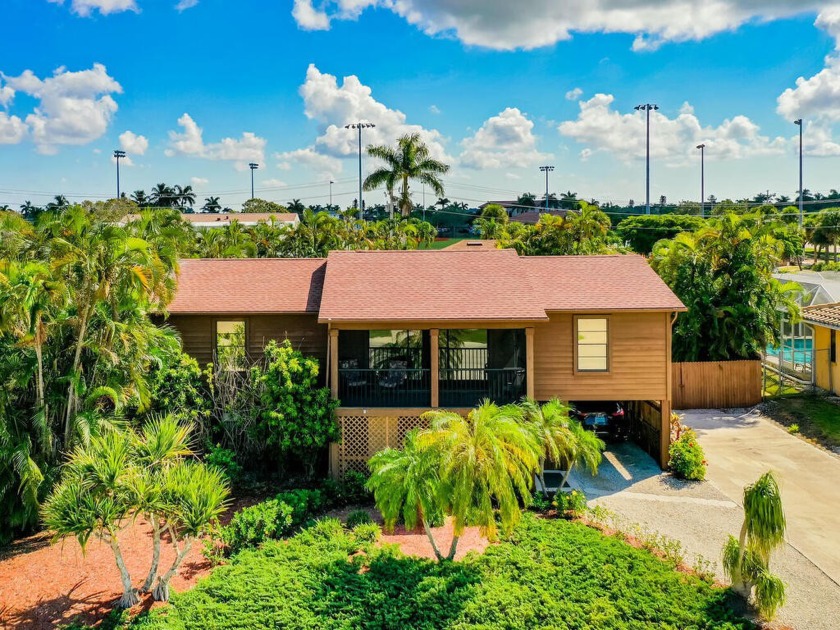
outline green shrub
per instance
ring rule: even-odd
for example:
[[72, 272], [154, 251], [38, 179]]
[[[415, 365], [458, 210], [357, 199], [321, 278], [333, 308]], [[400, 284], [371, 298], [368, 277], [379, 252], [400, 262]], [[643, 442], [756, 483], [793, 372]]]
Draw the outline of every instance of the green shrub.
[[351, 529], [354, 529], [357, 525], [368, 524], [373, 522], [368, 512], [364, 510], [355, 510], [349, 514], [346, 520], [346, 526]]
[[334, 412], [339, 403], [332, 398], [329, 388], [318, 387], [319, 362], [315, 358], [307, 357], [293, 347], [288, 339], [279, 344], [272, 340], [265, 348], [266, 367], [254, 366], [250, 378], [261, 387], [262, 421], [255, 425], [252, 436], [262, 444], [276, 448], [282, 460], [289, 456], [298, 460], [311, 477], [314, 473], [318, 453], [330, 443], [338, 440], [340, 436], [339, 428], [334, 416]]
[[268, 542], [260, 549], [241, 553], [227, 566], [220, 567], [190, 590], [177, 596], [171, 605], [137, 617], [132, 626], [145, 629], [324, 628], [347, 630], [358, 628], [425, 630], [436, 628], [529, 630], [535, 628], [571, 628], [609, 630], [641, 630], [653, 628], [724, 630], [753, 630], [753, 624], [737, 616], [728, 605], [729, 590], [710, 585], [693, 576], [675, 571], [670, 564], [582, 524], [525, 514], [510, 538], [464, 561], [439, 564], [403, 555], [389, 546], [376, 547], [360, 539], [370, 533], [345, 531], [337, 521], [323, 521], [282, 543]]
[[552, 502], [541, 490], [533, 493], [531, 504], [531, 509], [537, 512], [545, 512], [552, 508]]
[[205, 377], [197, 361], [182, 351], [171, 357], [166, 357], [162, 363], [150, 372], [150, 404], [147, 414], [170, 413], [179, 418], [194, 422], [203, 429], [211, 414], [211, 407], [209, 391]]
[[279, 538], [290, 531], [292, 527], [293, 508], [285, 503], [275, 500], [269, 500], [244, 509], [236, 513], [229, 524], [223, 530], [222, 537], [231, 553], [235, 553], [247, 547], [254, 547], [268, 540]]
[[367, 475], [354, 471], [348, 471], [340, 480], [326, 479], [323, 485], [328, 502], [334, 507], [343, 507], [349, 505], [369, 505], [373, 503], [373, 496], [366, 486], [368, 479]]
[[585, 494], [579, 490], [573, 490], [569, 492], [557, 492], [552, 503], [558, 511], [570, 518], [580, 517], [587, 509], [587, 502]]
[[289, 491], [281, 492], [274, 499], [285, 504], [292, 508], [292, 520], [291, 527], [299, 527], [323, 510], [327, 505], [323, 492], [316, 489], [297, 489]]
[[[372, 522], [363, 522], [352, 527], [353, 534], [356, 540], [362, 543], [373, 543], [378, 541], [381, 536], [382, 531], [380, 526], [376, 523]], [[349, 525], [349, 517], [348, 519], [348, 527]]]
[[787, 428], [788, 432], [792, 434], [796, 434], [800, 432], [800, 427], [797, 423], [793, 423]]
[[205, 462], [210, 466], [218, 468], [231, 482], [235, 482], [241, 478], [242, 472], [242, 468], [236, 460], [236, 456], [233, 450], [223, 448], [218, 444], [210, 448], [205, 458]]
[[696, 433], [691, 428], [684, 428], [679, 438], [672, 443], [669, 449], [670, 458], [669, 465], [674, 475], [680, 478], [690, 480], [704, 480], [706, 475], [706, 464], [704, 452], [697, 439]]

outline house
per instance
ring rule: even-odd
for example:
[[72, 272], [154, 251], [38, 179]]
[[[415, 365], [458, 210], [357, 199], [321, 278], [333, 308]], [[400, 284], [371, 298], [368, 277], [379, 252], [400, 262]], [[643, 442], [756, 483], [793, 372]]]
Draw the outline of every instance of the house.
[[[237, 221], [242, 227], [252, 227], [261, 222], [268, 223], [273, 220], [279, 225], [295, 226], [300, 222], [298, 214], [292, 213], [182, 213], [181, 219], [198, 229], [229, 227], [233, 221]], [[128, 222], [138, 219], [140, 215], [132, 214], [125, 217], [124, 221]]]
[[525, 211], [511, 217], [510, 221], [527, 225], [536, 225], [540, 220], [543, 215], [557, 216], [563, 218], [565, 218], [573, 210], [559, 209], [552, 209], [547, 211], [543, 210], [539, 210]]
[[622, 401], [632, 415], [634, 436], [664, 467], [668, 457], [671, 398], [671, 328], [676, 315], [685, 307], [640, 256], [521, 257], [513, 250], [333, 251], [324, 259], [182, 260], [176, 297], [169, 307], [168, 322], [180, 331], [186, 351], [202, 361], [223, 361], [235, 369], [258, 357], [267, 340], [286, 338], [321, 361], [327, 385], [342, 403], [337, 413], [344, 439], [330, 449], [333, 474], [363, 469], [370, 455], [386, 446], [398, 446], [406, 432], [422, 423], [420, 415], [429, 408], [468, 409], [487, 397], [499, 403], [513, 402], [526, 395], [542, 401], [557, 397], [569, 401]]
[[813, 345], [812, 354], [814, 383], [817, 387], [835, 395], [840, 395], [840, 368], [838, 364], [837, 345], [840, 328], [840, 303], [811, 305], [803, 308], [802, 313], [803, 321], [813, 327]]

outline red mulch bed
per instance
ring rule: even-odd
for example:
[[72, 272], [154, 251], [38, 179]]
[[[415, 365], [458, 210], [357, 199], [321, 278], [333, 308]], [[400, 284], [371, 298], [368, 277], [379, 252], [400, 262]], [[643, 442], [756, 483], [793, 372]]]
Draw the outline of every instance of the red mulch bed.
[[[94, 625], [108, 614], [121, 594], [120, 576], [110, 547], [97, 539], [90, 539], [84, 555], [75, 539], [69, 539], [51, 546], [48, 535], [43, 533], [18, 541], [0, 552], [0, 627], [30, 630], [45, 630], [73, 622]], [[120, 537], [122, 553], [137, 588], [145, 579], [151, 560], [151, 528], [145, 520], [139, 519], [122, 530]], [[381, 542], [397, 544], [406, 555], [434, 559], [434, 552], [424, 531], [408, 531], [398, 526], [393, 533], [382, 535]], [[173, 590], [182, 591], [191, 587], [211, 570], [210, 563], [201, 555], [201, 545], [196, 543], [172, 581]], [[471, 551], [483, 552], [489, 544], [478, 532], [478, 528], [469, 527], [459, 541], [456, 559], [461, 559]], [[450, 520], [442, 527], [432, 529], [441, 552], [447, 554], [454, 533]], [[174, 552], [167, 539], [163, 540], [160, 567], [167, 568], [174, 559]], [[141, 595], [141, 602], [131, 611], [136, 614], [162, 604], [153, 602], [150, 595]], [[236, 511], [261, 500], [254, 498], [240, 499], [228, 512], [226, 520]], [[357, 508], [332, 511], [328, 515], [344, 521], [349, 513]], [[372, 507], [369, 512], [373, 519], [381, 523], [381, 516]]]
[[[19, 541], [0, 551], [0, 628], [38, 630], [55, 628], [59, 624], [79, 623], [94, 624], [109, 613], [122, 592], [120, 578], [110, 546], [97, 539], [90, 539], [84, 555], [74, 538], [51, 545], [49, 535], [42, 533]], [[151, 528], [145, 520], [139, 519], [121, 531], [119, 538], [123, 556], [136, 587], [141, 586], [149, 569], [151, 560]], [[201, 553], [202, 545], [196, 542], [171, 583], [175, 591], [186, 590], [210, 572], [211, 566]], [[164, 572], [174, 560], [174, 551], [167, 537], [162, 542], [160, 566]], [[150, 595], [144, 595], [136, 609], [138, 613], [160, 604], [153, 601]], [[228, 514], [260, 500], [248, 498], [235, 501]]]

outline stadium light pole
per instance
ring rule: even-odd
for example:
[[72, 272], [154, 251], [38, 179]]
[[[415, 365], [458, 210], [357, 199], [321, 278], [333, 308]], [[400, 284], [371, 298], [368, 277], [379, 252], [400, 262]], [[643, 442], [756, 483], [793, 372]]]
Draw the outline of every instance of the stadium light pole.
[[655, 104], [646, 103], [641, 105], [636, 106], [634, 110], [646, 112], [646, 214], [650, 214], [650, 112], [653, 110], [657, 110], [660, 108]]
[[358, 208], [361, 218], [364, 218], [363, 190], [362, 171], [362, 129], [369, 128], [375, 128], [375, 124], [367, 122], [358, 122], [345, 125], [345, 129], [358, 129], [358, 160], [359, 182], [359, 191]]
[[117, 199], [119, 199], [121, 194], [120, 185], [120, 159], [125, 159], [126, 155], [125, 151], [121, 150], [114, 150], [113, 154], [116, 161], [117, 192]]
[[549, 173], [554, 170], [554, 166], [548, 165], [540, 166], [539, 169], [540, 171], [545, 173], [546, 186], [545, 189], [545, 212], [549, 212]]
[[254, 172], [259, 168], [259, 164], [251, 162], [253, 163], [249, 163], [249, 167], [251, 172], [251, 199], [253, 200], [255, 196], [254, 191]]
[[705, 217], [705, 191], [704, 187], [705, 183], [704, 162], [704, 152], [706, 145], [704, 144], [700, 144], [695, 148], [700, 149], [701, 153], [701, 195], [700, 199], [701, 211], [701, 217]]
[[334, 181], [333, 180], [329, 180], [329, 206], [330, 206], [329, 210], [332, 211], [333, 199], [332, 187], [334, 183]]
[[804, 215], [803, 206], [803, 129], [803, 119], [801, 118], [794, 121], [793, 123], [799, 127], [799, 227], [802, 228]]

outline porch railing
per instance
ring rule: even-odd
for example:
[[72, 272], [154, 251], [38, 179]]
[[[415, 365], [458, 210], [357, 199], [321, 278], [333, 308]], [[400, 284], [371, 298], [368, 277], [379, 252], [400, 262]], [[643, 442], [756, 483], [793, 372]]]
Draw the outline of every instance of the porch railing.
[[348, 368], [339, 370], [338, 397], [343, 407], [428, 407], [431, 403], [430, 369], [400, 368], [370, 369]]
[[439, 403], [441, 407], [473, 407], [486, 398], [498, 404], [514, 403], [526, 394], [526, 368], [502, 368], [498, 369], [478, 368], [449, 368], [440, 370], [439, 393]]

